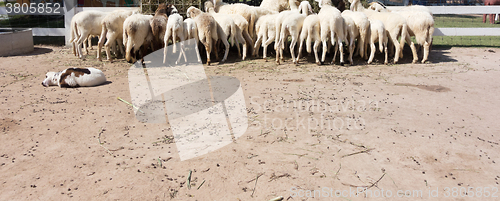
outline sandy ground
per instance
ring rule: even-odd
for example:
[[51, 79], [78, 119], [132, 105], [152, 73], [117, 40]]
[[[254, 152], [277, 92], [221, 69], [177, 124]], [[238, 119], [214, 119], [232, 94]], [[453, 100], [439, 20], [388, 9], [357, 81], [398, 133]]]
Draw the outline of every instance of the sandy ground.
[[[131, 100], [126, 72], [131, 65], [122, 61], [114, 63], [96, 61], [92, 58], [82, 61], [73, 56], [68, 48], [37, 46], [31, 55], [0, 57], [0, 200], [267, 200], [280, 196], [287, 200], [486, 200], [498, 200], [500, 176], [499, 139], [500, 125], [497, 117], [500, 112], [500, 50], [487, 48], [467, 48], [433, 49], [429, 64], [408, 64], [408, 58], [398, 65], [317, 66], [312, 62], [314, 57], [308, 57], [309, 64], [292, 65], [289, 60], [280, 66], [259, 59], [237, 62], [233, 59], [223, 65], [204, 66], [207, 74], [233, 76], [241, 80], [249, 118], [249, 126], [245, 134], [229, 145], [208, 154], [185, 161], [180, 161], [169, 125], [140, 123], [135, 117], [131, 107], [116, 98]], [[47, 71], [59, 71], [69, 67], [94, 67], [102, 69], [111, 83], [93, 88], [44, 88], [41, 83]], [[187, 180], [190, 169], [192, 173], [189, 189]]]

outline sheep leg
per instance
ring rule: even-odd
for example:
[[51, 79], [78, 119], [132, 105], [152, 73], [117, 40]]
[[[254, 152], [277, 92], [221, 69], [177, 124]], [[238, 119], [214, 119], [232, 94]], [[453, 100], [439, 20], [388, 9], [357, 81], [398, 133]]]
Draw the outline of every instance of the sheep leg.
[[[349, 60], [351, 65], [353, 65], [353, 59], [352, 59], [354, 51], [354, 39], [355, 38], [351, 37], [349, 43]], [[358, 47], [360, 46], [362, 45], [358, 45]]]
[[412, 63], [416, 63], [418, 60], [418, 56], [415, 45], [409, 36], [409, 34], [405, 39], [408, 44], [409, 44], [412, 51], [413, 56], [413, 60]]
[[88, 38], [85, 38], [85, 39], [82, 44], [86, 54], [86, 55], [90, 54], [88, 52], [88, 48], [87, 41], [88, 43]]
[[292, 40], [290, 45], [290, 49], [292, 60], [296, 65], [298, 62], [298, 60], [296, 60], [295, 53], [295, 46], [297, 42], [297, 36], [292, 35]]
[[120, 51], [121, 56], [125, 55], [124, 54], [124, 48], [122, 44], [123, 44], [122, 39], [117, 39], [118, 42], [117, 45]]
[[376, 51], [376, 47], [374, 43], [374, 39], [373, 38], [370, 42], [371, 52], [370, 51], [370, 56], [367, 62], [369, 64], [371, 64], [372, 60], [373, 62], [374, 55]]
[[254, 51], [252, 45], [250, 44], [253, 44], [253, 41], [249, 34], [247, 29], [243, 29], [242, 32], [243, 37], [250, 50], [250, 52], [251, 52], [255, 53], [252, 55], [254, 56], [258, 54], [258, 50], [257, 52]]
[[395, 49], [394, 54], [395, 54], [394, 57], [394, 63], [397, 63], [399, 59], [399, 55], [401, 51], [400, 50], [400, 46], [396, 36], [398, 35], [396, 34], [397, 35], [392, 35], [391, 33], [390, 38]]
[[89, 31], [87, 30], [82, 30], [82, 32], [80, 36], [76, 42], [76, 43], [78, 47], [78, 53], [80, 58], [83, 59], [84, 59], [85, 56], [82, 54], [82, 50], [81, 46], [85, 41], [87, 38], [89, 34]]
[[258, 35], [258, 37], [254, 46], [254, 49], [252, 55], [256, 56], [258, 54], [260, 47], [261, 43], [262, 45], [264, 40], [265, 40], [265, 36], [263, 35]]
[[248, 48], [247, 43], [243, 37], [241, 32], [237, 32], [236, 35], [236, 41], [240, 42], [238, 43], [237, 44], [238, 49], [239, 51], [239, 43], [241, 43], [243, 44], [243, 53], [242, 60], [245, 60], [247, 55], [247, 50]]
[[[116, 38], [117, 36], [113, 34], [108, 38], [108, 40], [105, 45], [106, 55], [107, 53], [107, 58], [111, 63], [112, 61], [112, 59], [110, 51], [110, 47], [114, 47], [112, 48], [116, 49], [116, 44], [115, 46]], [[99, 47], [99, 52], [100, 52], [100, 48]], [[102, 45], [98, 46], [100, 47]]]
[[430, 50], [430, 43], [429, 43], [426, 41], [423, 45], [424, 49], [423, 47], [423, 56], [422, 63], [425, 63], [428, 59], [429, 52]]
[[388, 54], [387, 47], [387, 43], [385, 43], [384, 48], [385, 55], [385, 59], [384, 64], [387, 65], [388, 63]]
[[266, 39], [263, 45], [263, 52], [264, 60], [267, 56], [267, 49], [270, 44], [274, 41], [275, 41], [275, 35], [273, 34], [271, 34], [267, 40]]
[[[105, 26], [104, 25], [102, 26], [101, 37], [100, 36], [98, 44], [97, 59], [100, 61], [102, 61], [101, 54], [102, 47], [104, 44], [105, 39], [107, 34], [107, 30]], [[109, 61], [109, 54], [107, 51], [107, 57]], [[108, 41], [109, 43], [109, 40]]]
[[321, 63], [324, 63], [326, 55], [327, 50], [328, 52], [328, 48], [327, 41], [325, 40], [322, 41], [323, 49], [321, 61]]
[[304, 42], [304, 39], [300, 38], [300, 43], [298, 51], [298, 55], [296, 60], [297, 60], [296, 64], [297, 64], [301, 56], [303, 48], [302, 50]]
[[321, 42], [316, 40], [314, 43], [313, 49], [315, 57], [316, 63], [317, 65], [321, 65], [321, 64], [318, 57], [318, 51], [320, 43]]
[[221, 38], [223, 43], [225, 47], [225, 53], [223, 58], [221, 62], [222, 62], [222, 63], [226, 61], [228, 55], [229, 49], [230, 48], [229, 44], [227, 40], [227, 37], [223, 37]]
[[335, 44], [333, 49], [334, 53], [334, 54], [331, 64], [335, 64], [335, 62], [337, 54], [338, 50], [337, 52], [338, 44]]
[[88, 48], [89, 46], [90, 50], [93, 50], [92, 43], [92, 38], [94, 37], [90, 36], [88, 38]]
[[177, 65], [180, 60], [182, 55], [184, 55], [184, 59], [186, 63], [187, 61], [187, 60], [184, 49], [184, 37], [181, 33], [179, 36], [181, 42], [180, 43], [180, 47], [181, 45], [180, 49], [181, 53], [180, 51], [179, 56], [176, 62]]

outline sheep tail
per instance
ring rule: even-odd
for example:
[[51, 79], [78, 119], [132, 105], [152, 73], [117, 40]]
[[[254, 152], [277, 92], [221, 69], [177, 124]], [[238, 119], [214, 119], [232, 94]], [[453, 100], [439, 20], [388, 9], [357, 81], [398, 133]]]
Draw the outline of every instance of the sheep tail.
[[383, 49], [384, 51], [383, 45], [384, 47], [384, 39], [386, 38], [385, 34], [385, 30], [383, 29], [379, 30], [378, 31], [379, 47], [380, 52], [384, 52]]
[[250, 16], [250, 21], [248, 27], [248, 32], [253, 36], [255, 32], [254, 33], [255, 20], [255, 16], [253, 15]]
[[233, 47], [234, 45], [235, 40], [237, 40], [237, 37], [235, 36], [237, 32], [236, 29], [236, 25], [232, 25], [231, 28], [231, 32], [230, 36], [231, 42], [230, 47]]
[[367, 30], [365, 27], [360, 27], [360, 31], [359, 44], [360, 47], [359, 48], [361, 57], [365, 57], [365, 51], [366, 53], [365, 46], [366, 40], [368, 39], [368, 35], [367, 32], [369, 28], [369, 26]]
[[400, 53], [401, 51], [400, 55], [402, 56], [404, 54], [402, 54], [406, 39], [406, 38], [409, 34], [408, 33], [407, 26], [406, 22], [405, 24], [403, 24], [401, 33], [400, 48]]
[[[126, 59], [128, 62], [132, 61], [131, 55], [132, 47], [133, 46], [132, 43], [133, 43], [131, 35], [129, 37], [125, 38], [124, 37], [124, 41], [126, 41]], [[126, 35], [126, 32], [124, 32], [124, 35]]]
[[312, 50], [311, 45], [312, 39], [313, 29], [308, 29], [307, 32], [306, 47], [306, 51], [309, 53], [311, 53]]

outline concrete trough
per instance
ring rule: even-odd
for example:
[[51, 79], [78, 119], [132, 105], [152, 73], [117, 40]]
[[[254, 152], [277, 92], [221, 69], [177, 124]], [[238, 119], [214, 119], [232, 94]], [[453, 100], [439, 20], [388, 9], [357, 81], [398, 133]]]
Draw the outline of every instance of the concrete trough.
[[2, 28], [0, 30], [0, 56], [8, 56], [24, 54], [32, 52], [34, 49], [32, 29], [28, 29]]

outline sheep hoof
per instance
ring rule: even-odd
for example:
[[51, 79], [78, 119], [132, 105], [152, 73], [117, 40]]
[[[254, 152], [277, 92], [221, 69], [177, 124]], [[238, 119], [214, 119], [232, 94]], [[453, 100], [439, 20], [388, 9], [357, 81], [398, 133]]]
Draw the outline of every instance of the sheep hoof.
[[317, 61], [316, 64], [318, 65], [322, 65], [321, 62]]
[[417, 60], [413, 60], [412, 63], [413, 64], [417, 63], [418, 61]]
[[342, 62], [341, 61], [340, 66], [344, 66], [344, 64], [346, 63]]
[[324, 65], [324, 61], [321, 61], [319, 65]]

